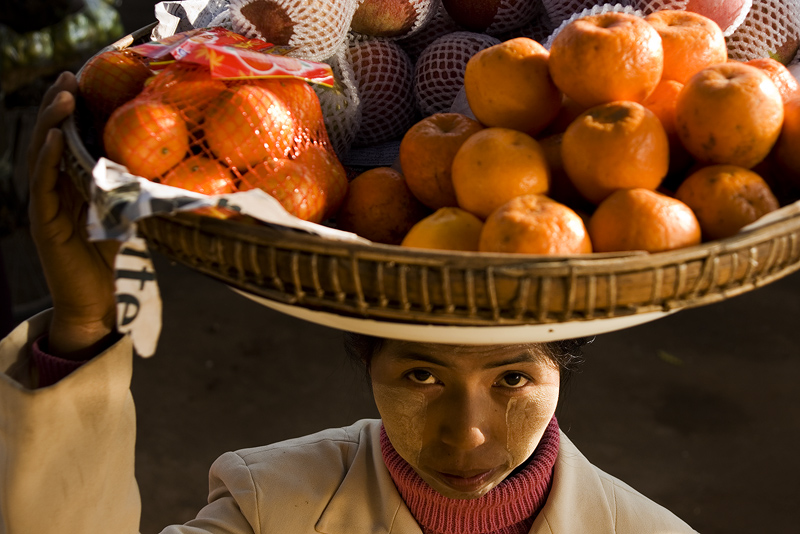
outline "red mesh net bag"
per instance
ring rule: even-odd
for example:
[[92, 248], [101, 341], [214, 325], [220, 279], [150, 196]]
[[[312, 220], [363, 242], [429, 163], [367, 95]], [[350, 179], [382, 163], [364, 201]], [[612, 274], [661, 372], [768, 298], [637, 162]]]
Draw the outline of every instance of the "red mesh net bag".
[[[291, 214], [308, 221], [322, 222], [336, 212], [346, 192], [347, 181], [344, 169], [333, 151], [327, 133], [319, 100], [310, 83], [303, 78], [289, 75], [253, 77], [239, 79], [223, 78], [212, 75], [212, 66], [185, 61], [175, 61], [148, 80], [142, 93], [113, 111], [103, 127], [102, 136], [105, 156], [126, 166], [132, 174], [173, 186], [208, 194], [222, 194], [259, 188], [278, 199]], [[310, 64], [293, 60], [287, 65], [306, 66]], [[214, 50], [208, 49], [203, 53], [212, 58]], [[248, 67], [258, 70], [250, 57]], [[318, 67], [311, 65], [306, 75]], [[237, 69], [242, 66], [230, 61]], [[248, 56], [234, 56], [237, 60]]]
[[361, 121], [353, 146], [372, 146], [387, 141], [399, 138], [414, 122], [416, 115], [416, 109], [413, 91], [413, 65], [409, 57], [395, 42], [380, 38], [354, 39], [348, 50], [348, 58], [352, 69], [361, 106]]
[[466, 65], [470, 58], [476, 53], [495, 44], [499, 44], [500, 40], [491, 36], [478, 33], [461, 31], [452, 33], [439, 38], [429, 45], [417, 60], [414, 78], [414, 89], [419, 109], [424, 116], [449, 111], [463, 83]]

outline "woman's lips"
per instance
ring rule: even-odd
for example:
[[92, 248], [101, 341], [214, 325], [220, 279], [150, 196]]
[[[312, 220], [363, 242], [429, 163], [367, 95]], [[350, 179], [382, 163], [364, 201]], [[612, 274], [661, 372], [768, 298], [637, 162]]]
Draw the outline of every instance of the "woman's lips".
[[441, 480], [454, 489], [465, 492], [475, 491], [483, 487], [496, 471], [496, 468], [484, 471], [464, 473], [465, 476], [455, 474], [440, 472], [438, 473]]

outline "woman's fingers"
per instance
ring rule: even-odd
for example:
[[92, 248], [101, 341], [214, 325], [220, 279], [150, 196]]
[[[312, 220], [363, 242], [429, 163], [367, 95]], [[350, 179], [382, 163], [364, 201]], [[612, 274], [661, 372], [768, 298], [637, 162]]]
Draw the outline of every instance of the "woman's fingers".
[[56, 83], [47, 92], [39, 110], [37, 121], [32, 134], [28, 152], [28, 168], [31, 173], [36, 165], [36, 160], [49, 130], [57, 126], [75, 110], [75, 99], [74, 95], [77, 90], [77, 83], [72, 75], [67, 76], [62, 75]]
[[58, 213], [60, 202], [56, 187], [60, 172], [59, 168], [63, 147], [63, 133], [54, 127], [46, 132], [46, 135], [34, 164], [33, 171], [30, 176], [30, 184], [31, 194], [29, 210], [34, 232], [40, 227], [52, 221]]

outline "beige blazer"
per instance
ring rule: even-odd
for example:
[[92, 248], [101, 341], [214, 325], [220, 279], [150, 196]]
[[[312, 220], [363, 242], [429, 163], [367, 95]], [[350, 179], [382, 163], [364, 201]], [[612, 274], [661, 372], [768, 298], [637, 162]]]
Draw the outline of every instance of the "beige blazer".
[[[129, 340], [125, 339], [53, 386], [36, 390], [27, 355], [30, 343], [45, 331], [48, 317], [42, 314], [17, 328], [0, 345], [0, 426], [0, 534], [123, 534], [139, 532], [140, 500], [134, 476], [135, 419], [130, 387], [132, 350]], [[383, 462], [379, 444], [380, 420], [363, 420], [345, 428], [327, 430], [298, 439], [222, 455], [211, 467], [209, 504], [187, 525], [166, 527], [164, 534], [236, 533], [325, 534], [422, 534], [420, 529], [396, 489]], [[586, 533], [665, 534], [695, 532], [673, 514], [592, 465], [562, 433], [551, 494], [529, 532], [537, 534], [579, 534]]]

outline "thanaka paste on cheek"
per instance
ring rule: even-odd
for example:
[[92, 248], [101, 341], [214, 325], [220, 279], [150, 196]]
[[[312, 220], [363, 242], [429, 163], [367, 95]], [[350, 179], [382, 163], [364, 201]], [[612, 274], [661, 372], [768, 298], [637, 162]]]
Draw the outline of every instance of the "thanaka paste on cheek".
[[508, 402], [506, 410], [507, 442], [506, 447], [512, 459], [512, 469], [520, 465], [529, 458], [539, 443], [550, 420], [555, 412], [557, 395], [557, 391], [555, 395], [540, 395], [511, 398]]
[[423, 393], [410, 391], [404, 388], [373, 384], [374, 397], [388, 437], [398, 454], [412, 466], [418, 466], [423, 443], [423, 434], [425, 426], [427, 407], [427, 400]]

